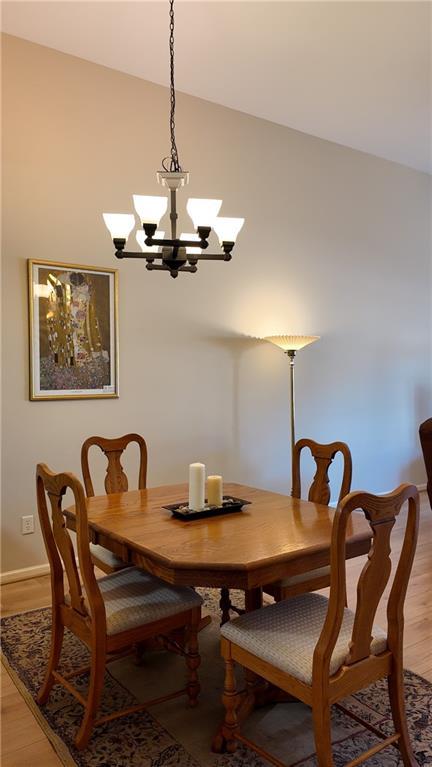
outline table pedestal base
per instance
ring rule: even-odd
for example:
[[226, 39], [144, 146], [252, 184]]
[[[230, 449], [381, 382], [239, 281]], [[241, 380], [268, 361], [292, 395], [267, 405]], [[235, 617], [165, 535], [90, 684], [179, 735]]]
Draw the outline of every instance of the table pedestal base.
[[[226, 750], [230, 752], [235, 750], [236, 742], [234, 734], [255, 708], [278, 702], [297, 702], [296, 698], [280, 689], [258, 676], [245, 667], [244, 671], [246, 683], [245, 689], [232, 695], [230, 707], [235, 714], [236, 723], [231, 734], [227, 732], [229, 728], [224, 720], [212, 741], [212, 750], [218, 754]], [[245, 592], [245, 612], [262, 608], [262, 588], [253, 588]], [[232, 668], [232, 690], [235, 691], [234, 667], [233, 663]]]
[[[247, 685], [245, 689], [237, 693], [235, 702], [233, 707], [236, 713], [237, 725], [239, 729], [255, 708], [257, 708], [276, 703], [297, 703], [298, 699], [262, 679], [256, 677], [247, 681]], [[216, 753], [233, 752], [236, 745], [231, 738], [225, 736], [226, 724], [222, 723], [212, 742], [212, 751]]]

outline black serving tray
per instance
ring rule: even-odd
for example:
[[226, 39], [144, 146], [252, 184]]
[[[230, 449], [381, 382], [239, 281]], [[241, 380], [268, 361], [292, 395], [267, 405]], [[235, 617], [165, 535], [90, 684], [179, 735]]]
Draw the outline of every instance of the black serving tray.
[[174, 517], [185, 521], [189, 521], [228, 514], [241, 511], [243, 506], [252, 502], [242, 499], [236, 498], [233, 496], [223, 496], [223, 504], [221, 507], [211, 506], [205, 506], [203, 510], [199, 511], [194, 511], [189, 509], [186, 501], [174, 504], [163, 506], [163, 508], [171, 511]]

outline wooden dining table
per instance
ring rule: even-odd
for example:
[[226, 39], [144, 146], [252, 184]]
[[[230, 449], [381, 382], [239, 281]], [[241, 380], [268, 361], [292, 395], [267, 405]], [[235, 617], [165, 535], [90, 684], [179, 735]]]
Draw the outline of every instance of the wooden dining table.
[[[329, 564], [332, 524], [335, 512], [334, 508], [239, 484], [224, 484], [224, 493], [251, 502], [241, 511], [220, 516], [190, 521], [177, 520], [165, 506], [188, 499], [188, 486], [183, 484], [129, 491], [87, 498], [87, 509], [91, 542], [104, 546], [129, 564], [142, 568], [172, 584], [220, 588], [229, 594], [228, 589], [244, 590], [246, 612], [262, 607], [263, 586], [285, 577], [305, 573]], [[245, 670], [246, 688], [239, 694], [238, 721], [243, 721], [255, 706], [279, 700], [293, 699]], [[363, 515], [352, 514], [347, 528], [346, 559], [366, 554], [370, 549], [371, 530]], [[75, 529], [75, 507], [64, 509], [68, 528]], [[223, 740], [220, 725], [213, 740], [212, 749], [220, 752]], [[229, 619], [230, 597], [226, 603], [221, 602], [223, 621]]]
[[[163, 506], [186, 500], [188, 496], [187, 484], [172, 485], [87, 498], [88, 519], [91, 541], [105, 547], [128, 563], [142, 568], [173, 584], [181, 585], [239, 589], [245, 591], [245, 609], [249, 611], [262, 605], [262, 587], [285, 577], [300, 574], [329, 564], [331, 532], [335, 509], [289, 496], [234, 483], [224, 484], [224, 493], [250, 502], [242, 511], [221, 516], [189, 521], [178, 520]], [[346, 559], [364, 554], [369, 551], [371, 531], [363, 516], [352, 515], [347, 530]], [[75, 508], [70, 506], [65, 512], [68, 528], [75, 528]]]

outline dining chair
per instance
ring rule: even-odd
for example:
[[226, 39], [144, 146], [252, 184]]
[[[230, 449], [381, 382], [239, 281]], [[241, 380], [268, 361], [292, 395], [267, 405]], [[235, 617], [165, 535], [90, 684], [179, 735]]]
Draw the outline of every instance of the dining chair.
[[419, 432], [420, 439], [424, 460], [427, 476], [427, 490], [430, 504], [432, 509], [432, 418], [429, 418], [420, 425]]
[[[380, 497], [362, 491], [351, 493], [340, 502], [335, 514], [331, 544], [331, 579], [329, 599], [320, 594], [310, 593], [276, 603], [237, 618], [222, 627], [221, 649], [226, 668], [223, 701], [226, 712], [224, 722], [213, 744], [214, 750], [234, 751], [239, 740], [278, 767], [285, 767], [274, 757], [267, 754], [241, 734], [238, 714], [241, 695], [237, 695], [234, 662], [278, 688], [295, 697], [311, 707], [318, 767], [333, 767], [330, 714], [333, 703], [347, 714], [352, 713], [338, 701], [382, 678], [387, 678], [391, 711], [396, 732], [391, 735], [382, 733], [373, 725], [354, 714], [355, 720], [383, 740], [352, 761], [345, 767], [355, 767], [391, 744], [397, 745], [405, 767], [418, 767], [409, 740], [405, 711], [403, 680], [403, 651], [404, 603], [418, 536], [419, 510], [419, 496], [415, 486], [404, 484], [391, 493]], [[352, 511], [362, 510], [372, 530], [373, 544], [358, 581], [356, 610], [352, 611], [344, 606], [346, 578], [345, 563], [346, 532]], [[387, 605], [387, 631], [374, 625], [376, 612], [391, 574], [391, 533], [401, 508], [408, 501], [408, 512], [402, 549], [398, 559]]]
[[[294, 445], [292, 460], [292, 497], [301, 499], [302, 495], [301, 470], [300, 471], [301, 455], [304, 448], [308, 448], [316, 464], [316, 472], [308, 493], [308, 500], [319, 504], [328, 505], [331, 497], [330, 484], [328, 472], [331, 465], [337, 454], [341, 453], [343, 460], [343, 470], [338, 499], [339, 503], [350, 491], [352, 475], [352, 462], [350, 450], [346, 443], [338, 441], [328, 444], [320, 444], [310, 439], [301, 439]], [[278, 582], [264, 586], [264, 591], [274, 597], [276, 601], [328, 587], [330, 583], [330, 566], [325, 566], [309, 572], [288, 577]]]
[[[128, 480], [121, 463], [121, 456], [130, 443], [137, 443], [140, 451], [140, 461], [138, 479], [138, 489], [146, 489], [147, 461], [147, 448], [144, 438], [137, 434], [128, 434], [122, 437], [110, 439], [96, 436], [88, 438], [83, 444], [81, 450], [81, 464], [85, 490], [87, 497], [93, 497], [95, 494], [89, 466], [89, 451], [92, 446], [98, 447], [105, 455], [108, 460], [104, 485], [107, 494], [128, 491]], [[90, 545], [92, 560], [99, 569], [108, 574], [128, 566], [121, 558], [101, 545], [92, 543]]]
[[[51, 648], [45, 678], [37, 697], [38, 704], [45, 705], [54, 683], [60, 683], [73, 695], [84, 708], [84, 715], [75, 740], [78, 749], [84, 749], [88, 742], [93, 728], [121, 716], [132, 713], [183, 694], [187, 694], [190, 706], [196, 706], [200, 688], [197, 671], [200, 664], [197, 634], [201, 616], [202, 598], [191, 588], [171, 586], [141, 569], [131, 567], [96, 579], [90, 553], [86, 498], [80, 481], [71, 473], [54, 473], [44, 464], [38, 464], [36, 474], [38, 513], [50, 566], [52, 598], [52, 621]], [[169, 648], [172, 632], [184, 630], [185, 642], [182, 648], [174, 648], [186, 658], [187, 683], [183, 689], [126, 709], [97, 717], [104, 683], [105, 670], [108, 663], [133, 651], [135, 645], [154, 637], [164, 637], [164, 646]], [[65, 627], [73, 632], [88, 648], [90, 655], [89, 665], [67, 673], [60, 673], [59, 668]], [[75, 505], [78, 563], [62, 510], [62, 499], [68, 489], [72, 491]], [[87, 697], [78, 691], [70, 680], [86, 672], [90, 673]], [[69, 591], [65, 591], [63, 567]], [[50, 501], [51, 517], [48, 510], [47, 495]]]

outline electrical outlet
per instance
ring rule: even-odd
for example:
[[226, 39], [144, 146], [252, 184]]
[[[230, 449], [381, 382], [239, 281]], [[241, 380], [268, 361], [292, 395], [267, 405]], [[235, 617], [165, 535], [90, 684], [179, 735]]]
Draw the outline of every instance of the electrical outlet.
[[22, 516], [21, 521], [21, 533], [24, 535], [34, 533], [34, 519], [33, 515], [30, 515], [26, 516]]

